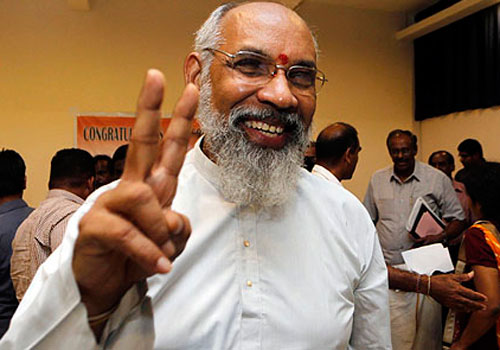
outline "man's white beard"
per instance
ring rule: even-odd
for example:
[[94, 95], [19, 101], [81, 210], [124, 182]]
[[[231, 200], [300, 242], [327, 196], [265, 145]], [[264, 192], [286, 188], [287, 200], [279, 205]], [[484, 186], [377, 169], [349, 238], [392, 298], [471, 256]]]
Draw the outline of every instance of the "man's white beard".
[[[276, 112], [273, 108], [239, 107], [231, 110], [229, 117], [222, 115], [213, 109], [211, 105], [211, 83], [207, 82], [201, 86], [198, 118], [209, 150], [220, 170], [219, 174], [220, 190], [225, 199], [236, 204], [268, 209], [281, 205], [287, 201], [296, 188], [300, 170], [303, 163], [304, 153], [309, 141], [309, 127], [305, 129], [300, 116], [296, 114]], [[255, 120], [270, 118], [278, 118], [285, 126], [285, 131], [292, 127], [293, 135], [282, 149], [265, 148], [248, 141], [242, 127], [244, 120], [250, 116]]]

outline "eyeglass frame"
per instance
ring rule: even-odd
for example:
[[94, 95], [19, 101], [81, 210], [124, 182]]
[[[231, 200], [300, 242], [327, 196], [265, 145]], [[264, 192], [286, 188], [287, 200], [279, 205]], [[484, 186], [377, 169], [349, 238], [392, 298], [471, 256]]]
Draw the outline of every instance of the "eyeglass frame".
[[[233, 60], [237, 57], [238, 54], [247, 53], [262, 58], [266, 60], [274, 66], [274, 71], [269, 73], [271, 77], [275, 77], [279, 69], [282, 69], [285, 73], [288, 82], [299, 89], [301, 88], [296, 85], [292, 83], [288, 77], [289, 69], [296, 68], [304, 68], [315, 72], [316, 74], [315, 80], [319, 80], [321, 83], [319, 90], [315, 88], [315, 95], [319, 95], [319, 91], [323, 87], [328, 80], [323, 72], [315, 67], [311, 67], [300, 65], [293, 65], [287, 68], [286, 66], [278, 64], [271, 58], [265, 55], [255, 52], [244, 50], [237, 51], [234, 55], [223, 50], [218, 49], [209, 47], [207, 47], [202, 49], [211, 53], [215, 56], [214, 52], [220, 53], [231, 59], [231, 65], [228, 66], [235, 71]], [[313, 86], [317, 86], [314, 83]], [[317, 75], [319, 72], [320, 76]]]

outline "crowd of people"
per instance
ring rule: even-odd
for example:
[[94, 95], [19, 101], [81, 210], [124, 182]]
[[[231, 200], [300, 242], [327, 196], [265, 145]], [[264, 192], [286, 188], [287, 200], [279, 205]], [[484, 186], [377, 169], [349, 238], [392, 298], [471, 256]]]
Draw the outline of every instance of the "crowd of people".
[[[497, 349], [496, 321], [499, 317], [500, 302], [497, 255], [500, 259], [498, 226], [497, 199], [500, 195], [500, 177], [496, 176], [500, 168], [500, 163], [485, 161], [480, 143], [474, 139], [466, 139], [459, 144], [457, 150], [463, 168], [453, 177], [455, 162], [452, 154], [444, 150], [435, 151], [428, 157], [428, 165], [416, 160], [417, 148], [417, 138], [411, 131], [396, 129], [388, 134], [386, 145], [393, 164], [376, 172], [371, 178], [364, 200], [364, 204], [376, 226], [389, 274], [389, 291], [392, 343], [393, 349], [441, 349], [442, 343], [453, 349]], [[361, 147], [355, 127], [338, 121], [322, 130], [315, 143], [316, 160], [311, 173], [342, 186], [341, 182], [353, 177]], [[450, 258], [454, 263], [466, 267], [456, 271], [462, 274], [424, 276], [409, 272], [401, 254], [405, 250], [438, 242], [449, 248]], [[442, 233], [416, 239], [409, 234], [406, 224], [417, 197], [422, 197], [445, 222], [446, 226]], [[466, 312], [475, 308], [472, 304], [466, 307], [457, 305], [455, 301], [465, 295], [475, 301], [488, 300], [486, 308], [479, 307], [474, 313]], [[443, 327], [455, 330], [443, 339]], [[471, 293], [473, 289], [483, 294], [486, 299]], [[458, 287], [458, 283], [464, 283], [469, 289]], [[480, 208], [490, 208], [489, 214]], [[459, 312], [448, 310], [449, 306]], [[490, 234], [485, 234], [483, 230], [489, 230]], [[475, 274], [462, 275], [471, 271]]]
[[[500, 164], [484, 160], [480, 142], [468, 138], [457, 147], [463, 167], [453, 178], [454, 156], [444, 149], [432, 153], [427, 164], [417, 160], [417, 138], [411, 131], [396, 129], [387, 134], [386, 145], [392, 164], [373, 173], [362, 203], [341, 184], [354, 176], [362, 148], [357, 129], [341, 121], [322, 129], [313, 147], [307, 147], [318, 91], [328, 80], [316, 66], [318, 45], [305, 22], [294, 12], [274, 2], [227, 3], [216, 9], [196, 33], [195, 50], [188, 55], [183, 69], [187, 86], [175, 107], [169, 129], [159, 141], [159, 119], [165, 80], [158, 70], [149, 70], [139, 97], [135, 124], [130, 143], [117, 149], [113, 156], [92, 156], [82, 149], [62, 149], [52, 157], [47, 198], [34, 210], [22, 199], [26, 184], [26, 167], [21, 156], [13, 150], [0, 150], [0, 325], [2, 349], [49, 349], [70, 347], [77, 349], [357, 349], [434, 350], [498, 349], [500, 344], [499, 241]], [[409, 269], [401, 255], [405, 250], [437, 243], [449, 248], [457, 267], [454, 273], [419, 274]], [[443, 222], [443, 230], [414, 238], [405, 226], [415, 204], [420, 197]], [[196, 113], [203, 136], [187, 154], [191, 124]], [[450, 310], [443, 319], [442, 306]]]

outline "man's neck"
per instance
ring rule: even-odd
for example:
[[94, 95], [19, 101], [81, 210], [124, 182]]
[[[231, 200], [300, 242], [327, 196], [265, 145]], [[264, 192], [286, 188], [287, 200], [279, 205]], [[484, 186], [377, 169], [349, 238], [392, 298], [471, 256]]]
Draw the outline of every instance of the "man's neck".
[[413, 167], [411, 170], [403, 172], [397, 172], [394, 168], [394, 174], [403, 182], [407, 180], [413, 173], [415, 168], [415, 166], [413, 166]]
[[1, 205], [8, 202], [19, 199], [22, 199], [22, 193], [19, 194], [9, 195], [2, 197], [0, 197], [0, 205]]
[[337, 178], [339, 182], [343, 180], [343, 175], [342, 170], [340, 167], [333, 165], [328, 164], [320, 161], [321, 162], [317, 162], [317, 164], [325, 168]]

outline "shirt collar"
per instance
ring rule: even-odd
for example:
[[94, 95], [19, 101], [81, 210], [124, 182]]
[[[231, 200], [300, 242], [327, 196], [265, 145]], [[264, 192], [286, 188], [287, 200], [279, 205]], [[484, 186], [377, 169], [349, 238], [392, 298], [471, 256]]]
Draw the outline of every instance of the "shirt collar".
[[328, 181], [338, 184], [342, 186], [341, 182], [340, 182], [336, 176], [327, 169], [319, 164], [315, 164], [311, 172], [312, 173], [317, 176], [323, 178]]
[[26, 202], [22, 199], [16, 199], [2, 204], [1, 206], [0, 204], [0, 214], [3, 214], [8, 212], [14, 210], [24, 207], [26, 207], [28, 206]]
[[83, 204], [84, 200], [80, 197], [73, 193], [66, 190], [60, 189], [50, 189], [46, 199], [53, 198], [59, 198], [63, 197], [68, 200], [74, 202], [78, 204]]
[[202, 135], [196, 143], [192, 150], [191, 149], [194, 164], [200, 173], [210, 182], [217, 187], [219, 187], [219, 169], [217, 165], [204, 154], [201, 148], [202, 143], [204, 138]]
[[394, 180], [395, 181], [401, 184], [402, 183], [406, 183], [411, 181], [414, 179], [420, 182], [423, 175], [422, 170], [422, 166], [419, 161], [415, 160], [415, 164], [414, 169], [412, 173], [404, 182], [400, 180], [400, 179], [394, 172], [394, 166], [392, 166], [391, 171], [390, 181]]

